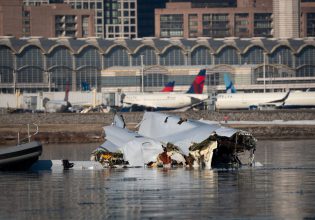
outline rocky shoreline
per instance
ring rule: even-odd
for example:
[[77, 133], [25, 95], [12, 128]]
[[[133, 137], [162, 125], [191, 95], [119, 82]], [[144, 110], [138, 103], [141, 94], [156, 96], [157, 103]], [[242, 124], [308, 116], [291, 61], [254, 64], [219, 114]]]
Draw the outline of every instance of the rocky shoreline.
[[[100, 142], [104, 141], [104, 133], [102, 127], [111, 124], [114, 114], [110, 113], [106, 114], [102, 113], [78, 114], [74, 113], [53, 113], [49, 114], [41, 113], [22, 113], [18, 114], [0, 114], [0, 145], [16, 144], [17, 138], [17, 134], [20, 130], [20, 137], [26, 137], [27, 133], [26, 124], [36, 123], [39, 127], [39, 132], [34, 139], [47, 143], [72, 143], [95, 142]], [[315, 110], [292, 110], [288, 111], [228, 111], [224, 112], [204, 111], [172, 112], [168, 114], [175, 114], [185, 118], [200, 119], [204, 119], [214, 121], [223, 121], [225, 116], [232, 121], [266, 121], [281, 120], [285, 121], [292, 120], [315, 120]], [[280, 125], [234, 124], [224, 123], [225, 126], [242, 129], [252, 133], [257, 139], [290, 139], [315, 138], [315, 126], [311, 125]], [[122, 113], [127, 123], [128, 128], [133, 129], [141, 121], [143, 112], [134, 112], [132, 113]], [[35, 131], [33, 126], [31, 131]]]

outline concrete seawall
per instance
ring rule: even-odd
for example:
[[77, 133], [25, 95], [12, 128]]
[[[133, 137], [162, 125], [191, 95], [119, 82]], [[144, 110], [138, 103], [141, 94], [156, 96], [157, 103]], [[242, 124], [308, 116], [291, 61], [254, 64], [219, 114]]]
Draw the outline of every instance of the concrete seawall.
[[[105, 114], [99, 113], [82, 114], [68, 113], [53, 113], [49, 114], [41, 113], [36, 114], [26, 113], [20, 114], [0, 114], [0, 145], [16, 142], [17, 133], [22, 127], [21, 136], [26, 135], [26, 128], [25, 124], [35, 123], [39, 125], [39, 134], [35, 137], [45, 143], [72, 142], [102, 142], [104, 139], [104, 133], [102, 127], [111, 124], [114, 114], [112, 113]], [[315, 110], [290, 110], [286, 111], [227, 111], [223, 112], [205, 111], [169, 112], [169, 114], [175, 114], [185, 118], [198, 119], [204, 119], [214, 121], [223, 121], [226, 115], [230, 121], [266, 121], [281, 120], [285, 121], [298, 120], [315, 120]], [[315, 126], [311, 125], [258, 125], [230, 124], [228, 123], [223, 126], [238, 128], [251, 132], [257, 139], [266, 138], [288, 138], [292, 139], [301, 138], [315, 138]], [[130, 113], [122, 113], [130, 129], [134, 129], [135, 125], [141, 121], [143, 114], [142, 112], [134, 112]]]

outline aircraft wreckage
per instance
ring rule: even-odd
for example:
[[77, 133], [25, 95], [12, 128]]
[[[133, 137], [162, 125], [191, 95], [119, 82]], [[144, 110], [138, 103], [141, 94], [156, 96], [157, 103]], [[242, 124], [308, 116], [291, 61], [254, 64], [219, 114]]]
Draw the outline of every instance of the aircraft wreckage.
[[[219, 123], [205, 120], [196, 120], [184, 119], [177, 116], [153, 112], [145, 112], [137, 132], [126, 129], [123, 117], [119, 115], [115, 115], [113, 125], [104, 127], [106, 140], [102, 145], [92, 152], [91, 157], [91, 161], [99, 161], [105, 167], [162, 167], [183, 166], [213, 168], [224, 168], [239, 167], [244, 164], [251, 165], [254, 163], [254, 154], [256, 147], [256, 139], [248, 132], [232, 128], [222, 127]], [[239, 155], [246, 152], [249, 156], [245, 164], [239, 159]]]

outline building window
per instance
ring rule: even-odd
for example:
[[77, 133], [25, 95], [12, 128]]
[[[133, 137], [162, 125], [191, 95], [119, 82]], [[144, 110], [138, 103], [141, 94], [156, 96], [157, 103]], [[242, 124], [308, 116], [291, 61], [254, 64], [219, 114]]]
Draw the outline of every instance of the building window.
[[189, 37], [197, 37], [198, 35], [198, 15], [196, 14], [189, 14]]
[[272, 64], [286, 65], [287, 66], [293, 67], [292, 52], [290, 48], [283, 46], [278, 48], [273, 52], [273, 53], [269, 55], [269, 63]]
[[203, 14], [203, 36], [218, 37], [226, 37], [230, 36], [228, 14]]
[[211, 65], [211, 57], [210, 50], [208, 48], [204, 47], [199, 47], [192, 51], [191, 56], [191, 65]]
[[175, 15], [161, 15], [160, 20], [160, 28], [161, 34], [160, 32], [161, 37], [179, 37], [183, 36], [183, 15], [181, 14], [177, 14]]
[[315, 36], [315, 13], [307, 13], [307, 34], [308, 38], [310, 36]]
[[172, 47], [170, 48], [160, 56], [160, 64], [166, 66], [174, 66], [185, 65], [185, 57], [183, 53], [182, 49], [181, 49], [177, 47]]
[[89, 16], [82, 16], [82, 37], [87, 37], [89, 34]]
[[128, 51], [123, 47], [118, 46], [111, 49], [111, 51], [107, 54], [105, 56], [105, 63], [106, 67], [117, 66], [129, 66], [129, 58]]
[[142, 47], [137, 53], [132, 55], [132, 65], [135, 66], [141, 66], [141, 56], [143, 56], [143, 63], [145, 66], [149, 66], [156, 65], [157, 57], [155, 56], [157, 56], [154, 49], [150, 47]]
[[299, 67], [305, 65], [315, 65], [315, 58], [314, 60], [315, 54], [315, 47], [313, 46], [307, 46], [302, 49], [296, 57], [296, 67]]
[[264, 54], [263, 48], [257, 46], [251, 47], [246, 53], [242, 55], [242, 64], [263, 64], [264, 60], [263, 56], [264, 56], [263, 52]]
[[271, 13], [255, 13], [254, 16], [254, 36], [257, 37], [261, 36], [262, 37], [271, 37], [272, 23]]
[[249, 14], [247, 13], [238, 13], [240, 14], [235, 14], [235, 22], [234, 29], [235, 27], [234, 33], [235, 31], [235, 36], [240, 37], [249, 37]]
[[219, 53], [215, 55], [215, 64], [222, 64], [235, 65], [239, 65], [239, 56], [237, 51], [234, 47], [228, 46], [226, 47], [224, 47]]

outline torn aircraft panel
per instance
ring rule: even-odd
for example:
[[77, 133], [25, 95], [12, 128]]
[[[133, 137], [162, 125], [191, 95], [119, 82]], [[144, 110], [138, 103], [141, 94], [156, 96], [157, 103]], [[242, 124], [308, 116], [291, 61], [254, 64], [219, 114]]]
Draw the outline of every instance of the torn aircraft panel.
[[[203, 120], [196, 120], [184, 119], [177, 116], [153, 112], [145, 112], [142, 120], [139, 125], [139, 132], [134, 132], [126, 129], [122, 118], [115, 116], [114, 123], [110, 126], [104, 127], [106, 137], [106, 141], [99, 148], [112, 153], [121, 153], [124, 162], [130, 166], [182, 166], [205, 167], [210, 169], [212, 167], [238, 167], [242, 165], [238, 155], [246, 151], [250, 152], [250, 156], [249, 164], [253, 164], [254, 153], [256, 146], [256, 140], [250, 133], [240, 130], [231, 128], [223, 127], [219, 123]], [[97, 160], [103, 157], [93, 157], [93, 160]], [[106, 162], [106, 164], [114, 164]]]

